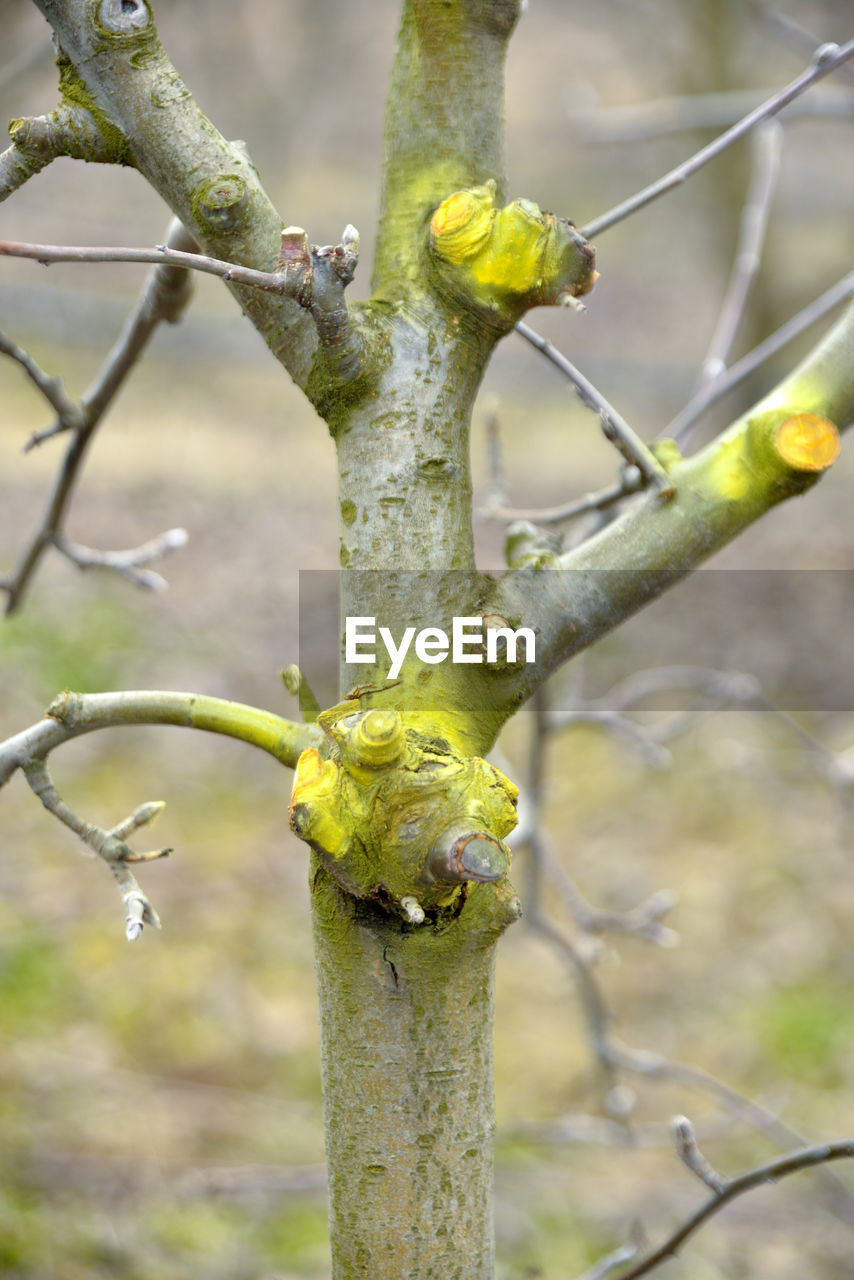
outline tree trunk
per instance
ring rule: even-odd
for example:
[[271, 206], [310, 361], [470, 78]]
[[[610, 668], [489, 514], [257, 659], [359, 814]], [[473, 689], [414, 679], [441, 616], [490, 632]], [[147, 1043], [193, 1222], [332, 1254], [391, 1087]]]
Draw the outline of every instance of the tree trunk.
[[472, 885], [458, 917], [431, 925], [408, 926], [348, 894], [315, 862], [312, 872], [312, 900], [322, 1033], [322, 1064], [334, 1280], [414, 1280], [489, 1280], [493, 1273], [492, 1186], [492, 989], [494, 946], [504, 927], [519, 915], [519, 905], [508, 886]]

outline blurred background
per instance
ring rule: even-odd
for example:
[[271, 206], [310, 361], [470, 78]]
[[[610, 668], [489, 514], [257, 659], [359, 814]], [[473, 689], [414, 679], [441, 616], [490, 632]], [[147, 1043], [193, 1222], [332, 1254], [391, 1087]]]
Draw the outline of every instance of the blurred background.
[[[0, 1273], [22, 1279], [311, 1280], [328, 1275], [317, 1027], [303, 847], [286, 828], [290, 774], [241, 744], [161, 728], [106, 732], [64, 747], [52, 761], [58, 789], [81, 815], [109, 827], [147, 798], [169, 802], [149, 843], [174, 845], [172, 857], [141, 872], [165, 928], [128, 947], [112, 877], [40, 808], [18, 776], [3, 795], [0, 823]], [[793, 1135], [695, 1079], [604, 1078], [595, 1061], [577, 979], [594, 943], [572, 916], [560, 868], [596, 906], [622, 912], [663, 887], [680, 897], [667, 921], [682, 937], [665, 951], [638, 937], [606, 936], [594, 974], [622, 1041], [705, 1069], [812, 1143], [854, 1133], [854, 1034], [850, 777], [851, 703], [842, 697], [789, 719], [744, 708], [687, 716], [668, 753], [649, 747], [662, 722], [643, 712], [637, 737], [579, 724], [552, 738], [542, 772], [544, 819], [558, 865], [546, 895], [567, 944], [558, 946], [522, 923], [501, 943], [497, 987], [497, 1227], [500, 1277], [572, 1277], [641, 1230], [657, 1241], [706, 1195], [674, 1155], [666, 1123], [677, 1112], [693, 1119], [708, 1155], [725, 1175], [773, 1157]], [[171, 590], [157, 595], [48, 556], [18, 613], [0, 628], [0, 735], [32, 723], [60, 689], [186, 688], [296, 713], [277, 672], [297, 657], [298, 571], [337, 565], [334, 453], [325, 429], [217, 282], [200, 277], [186, 321], [159, 334], [100, 431], [68, 521], [69, 536], [98, 548], [135, 546], [169, 526], [186, 526], [191, 541], [162, 564]], [[510, 47], [507, 105], [509, 190], [584, 224], [691, 153], [727, 122], [730, 98], [703, 107], [713, 125], [667, 130], [634, 108], [675, 95], [742, 92], [757, 99], [796, 76], [818, 42], [852, 37], [848, 0], [782, 0], [773, 10], [744, 0], [532, 0]], [[226, 136], [245, 140], [278, 209], [319, 244], [337, 240], [347, 221], [359, 227], [364, 252], [352, 295], [367, 297], [382, 149], [383, 92], [393, 52], [397, 6], [360, 0], [248, 0], [241, 4], [159, 4], [160, 36], [202, 107]], [[691, 395], [727, 282], [750, 172], [750, 145], [740, 144], [670, 197], [601, 235], [598, 283], [585, 316], [539, 311], [530, 317], [648, 438], [660, 431]], [[826, 79], [788, 120], [762, 267], [738, 338], [738, 355], [847, 273], [854, 248], [854, 75]], [[474, 415], [473, 449], [479, 504], [489, 495], [486, 420], [497, 413], [512, 504], [548, 507], [613, 479], [615, 456], [555, 370], [514, 335], [498, 349]], [[854, 1170], [838, 1164], [836, 1184], [809, 1173], [735, 1203], [666, 1269], [669, 1276], [694, 1280], [835, 1280], [854, 1273]], [[92, 381], [143, 281], [142, 268], [0, 262], [0, 326], [78, 397]], [[2, 206], [0, 234], [12, 240], [147, 246], [162, 242], [169, 214], [136, 174], [59, 160]], [[845, 454], [815, 492], [772, 513], [714, 563], [749, 570], [834, 570], [834, 590], [844, 590], [854, 557], [854, 463]], [[64, 446], [56, 440], [23, 455], [24, 443], [51, 418], [19, 366], [0, 361], [0, 575], [11, 571], [37, 526]], [[57, 95], [48, 30], [34, 6], [0, 2], [0, 107], [6, 118], [49, 111]], [[563, 680], [592, 698], [651, 657], [633, 651], [633, 622]], [[737, 415], [806, 352], [820, 328], [787, 349], [704, 420], [706, 433]], [[529, 777], [536, 720], [523, 711], [500, 746], [516, 780]], [[785, 598], [747, 622], [734, 609], [731, 629], [755, 628], [777, 647], [797, 626]], [[482, 566], [501, 564], [501, 526], [477, 525]], [[521, 846], [513, 874], [535, 919], [531, 850]], [[843, 673], [851, 636], [835, 633], [831, 647]], [[652, 610], [667, 630], [668, 597]]]

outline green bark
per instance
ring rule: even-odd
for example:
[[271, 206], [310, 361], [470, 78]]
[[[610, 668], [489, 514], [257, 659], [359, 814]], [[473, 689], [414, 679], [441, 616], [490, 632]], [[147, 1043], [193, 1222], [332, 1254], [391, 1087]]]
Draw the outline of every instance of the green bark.
[[492, 986], [494, 946], [506, 925], [519, 915], [518, 903], [507, 884], [472, 886], [458, 916], [416, 926], [406, 925], [341, 890], [331, 876], [315, 863], [312, 874], [313, 916], [321, 1013], [323, 1090], [329, 1176], [333, 1280], [491, 1280], [493, 1272], [492, 1187]]
[[[329, 425], [338, 451], [343, 613], [384, 614], [389, 624], [446, 626], [453, 615], [492, 615], [497, 626], [529, 625], [538, 633], [538, 662], [464, 666], [406, 663], [397, 682], [335, 707], [310, 728], [205, 703], [151, 715], [246, 737], [291, 764], [299, 748], [291, 824], [312, 848], [311, 890], [323, 1040], [323, 1076], [335, 1280], [490, 1280], [493, 1270], [491, 1199], [493, 950], [518, 911], [502, 842], [511, 829], [513, 787], [481, 760], [502, 724], [552, 670], [669, 586], [778, 501], [808, 488], [832, 459], [818, 434], [782, 444], [778, 429], [793, 416], [813, 415], [846, 426], [854, 409], [852, 313], [810, 362], [770, 399], [697, 457], [667, 461], [675, 493], [643, 495], [619, 520], [564, 558], [536, 557], [495, 584], [477, 574], [473, 551], [469, 435], [472, 406], [492, 349], [527, 307], [587, 291], [593, 281], [592, 256], [566, 223], [521, 200], [503, 207], [503, 62], [520, 0], [406, 0], [387, 107], [385, 162], [373, 297], [351, 311], [352, 330], [340, 324], [339, 297], [318, 321], [346, 334], [347, 371], [323, 353], [307, 305], [231, 285], [248, 315]], [[66, 67], [63, 96], [109, 125], [122, 161], [131, 160], [211, 254], [251, 267], [273, 267], [282, 225], [244, 151], [225, 141], [202, 115], [159, 44], [148, 4], [106, 4], [121, 29], [102, 21], [106, 5], [75, 0], [36, 0], [58, 34]]]

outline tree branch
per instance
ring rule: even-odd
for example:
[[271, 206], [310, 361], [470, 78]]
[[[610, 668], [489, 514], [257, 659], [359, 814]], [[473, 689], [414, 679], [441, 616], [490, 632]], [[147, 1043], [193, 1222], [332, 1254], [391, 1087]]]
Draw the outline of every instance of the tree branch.
[[637, 468], [646, 483], [651, 485], [661, 497], [671, 496], [673, 489], [672, 481], [664, 468], [640, 438], [603, 396], [566, 357], [549, 342], [520, 320], [515, 327], [517, 332], [543, 354], [568, 378], [584, 406], [598, 414], [604, 435], [616, 448], [628, 464]]
[[160, 929], [159, 917], [126, 864], [133, 862], [148, 861], [168, 855], [172, 850], [165, 849], [143, 854], [136, 853], [125, 844], [125, 836], [154, 819], [163, 807], [162, 802], [150, 802], [140, 806], [127, 818], [111, 830], [106, 831], [79, 818], [61, 798], [56, 790], [44, 760], [33, 758], [21, 768], [34, 794], [39, 798], [46, 809], [71, 830], [91, 849], [106, 862], [115, 878], [127, 909], [126, 936], [129, 941], [134, 941], [141, 935], [144, 923]]
[[719, 137], [658, 180], [581, 228], [581, 234], [589, 240], [623, 220], [684, 182], [735, 142], [762, 122], [773, 117], [815, 83], [841, 66], [854, 55], [854, 39], [841, 46], [832, 43], [821, 45], [814, 53], [810, 66], [788, 85], [752, 111]]
[[107, 863], [116, 880], [127, 909], [126, 936], [131, 942], [140, 936], [144, 923], [159, 929], [158, 916], [128, 866], [169, 854], [169, 849], [137, 854], [124, 843], [131, 833], [152, 820], [163, 807], [161, 801], [140, 805], [130, 816], [108, 831], [80, 818], [57, 793], [45, 760], [58, 745], [88, 732], [121, 725], [169, 724], [221, 733], [253, 744], [292, 768], [305, 748], [318, 745], [323, 735], [317, 724], [298, 724], [253, 707], [201, 695], [170, 692], [130, 692], [81, 695], [65, 691], [50, 705], [43, 720], [0, 744], [0, 788], [20, 768], [32, 790], [46, 808]]
[[93, 731], [117, 726], [166, 724], [218, 733], [247, 742], [263, 750], [285, 765], [294, 767], [302, 750], [323, 742], [323, 733], [313, 724], [300, 724], [255, 707], [209, 696], [169, 691], [131, 691], [80, 695], [66, 690], [49, 706], [44, 719], [0, 744], [0, 786], [4, 785], [17, 769], [46, 758], [49, 753], [64, 742]]
[[[48, 375], [27, 352], [4, 333], [0, 332], [0, 352], [16, 361], [57, 414], [61, 430], [75, 429], [83, 423], [83, 416], [79, 405], [75, 404], [68, 395], [60, 378]], [[55, 433], [57, 428], [51, 428], [51, 434]]]
[[[103, 0], [98, 4], [72, 0], [34, 0], [54, 30], [62, 53], [64, 78], [59, 86], [66, 100], [83, 106], [112, 125], [126, 145], [128, 158], [165, 201], [202, 249], [218, 258], [269, 271], [278, 251], [282, 220], [260, 183], [258, 174], [242, 146], [227, 142], [205, 117], [160, 44], [148, 0]], [[230, 285], [247, 315], [300, 386], [305, 386], [317, 344], [313, 325], [291, 298], [245, 289], [233, 279]]]
[[852, 306], [804, 362], [757, 406], [732, 425], [722, 436], [693, 457], [672, 461], [667, 467], [677, 492], [664, 504], [655, 493], [640, 497], [630, 509], [591, 538], [558, 559], [555, 568], [511, 570], [500, 580], [488, 602], [492, 611], [537, 629], [537, 662], [491, 678], [494, 696], [507, 701], [507, 715], [517, 705], [511, 699], [528, 697], [552, 670], [661, 594], [782, 499], [805, 492], [833, 462], [838, 452], [838, 432], [854, 421], [854, 310]]
[[854, 1157], [854, 1140], [840, 1140], [803, 1149], [778, 1158], [738, 1176], [724, 1181], [720, 1190], [709, 1199], [660, 1245], [620, 1274], [616, 1280], [639, 1280], [678, 1252], [681, 1247], [701, 1226], [733, 1200], [749, 1191], [778, 1181], [794, 1173], [838, 1160]]
[[[674, 895], [665, 891], [653, 894], [630, 912], [600, 911], [586, 903], [553, 851], [541, 817], [547, 753], [551, 736], [568, 722], [548, 709], [541, 688], [534, 697], [534, 720], [527, 758], [526, 784], [519, 797], [519, 824], [514, 842], [516, 849], [526, 846], [525, 917], [529, 926], [546, 939], [568, 962], [578, 991], [591, 1050], [602, 1081], [602, 1105], [612, 1119], [609, 1134], [616, 1142], [637, 1141], [636, 1127], [632, 1122], [633, 1093], [621, 1081], [626, 1074], [661, 1081], [670, 1081], [710, 1096], [732, 1116], [753, 1126], [784, 1148], [804, 1146], [804, 1138], [770, 1110], [700, 1068], [620, 1043], [614, 1036], [612, 1015], [594, 969], [601, 953], [599, 937], [605, 931], [636, 935], [661, 946], [673, 945], [679, 938], [661, 923], [663, 915], [674, 905]], [[623, 708], [665, 683], [708, 685], [713, 675], [724, 688], [749, 692], [753, 705], [766, 705], [749, 678], [709, 672], [699, 668], [666, 668], [639, 673], [616, 688], [613, 699]], [[853, 1220], [851, 1195], [830, 1169], [820, 1170], [827, 1207], [849, 1225]], [[546, 879], [566, 903], [577, 932], [570, 933], [543, 913]], [[691, 1148], [690, 1135], [682, 1134], [680, 1153], [694, 1171], [700, 1173], [702, 1158]], [[589, 1128], [579, 1140], [589, 1140]], [[712, 685], [715, 694], [724, 690]]]
[[184, 528], [172, 528], [134, 548], [121, 551], [100, 551], [75, 542], [58, 532], [53, 535], [53, 544], [57, 550], [80, 569], [100, 568], [112, 570], [138, 586], [152, 591], [165, 591], [168, 586], [166, 579], [151, 569], [141, 567], [175, 549], [186, 545], [189, 536]]
[[383, 183], [373, 286], [376, 296], [399, 301], [403, 286], [421, 290], [424, 238], [427, 222], [438, 204], [451, 193], [493, 179], [503, 199], [505, 157], [503, 129], [504, 65], [507, 44], [520, 12], [520, 0], [461, 0], [449, 6], [441, 0], [405, 0], [386, 109]]
[[741, 223], [734, 262], [716, 325], [702, 364], [698, 389], [711, 384], [725, 372], [729, 353], [736, 338], [759, 266], [771, 203], [778, 179], [783, 138], [782, 126], [777, 121], [770, 121], [758, 127], [752, 136], [752, 165], [750, 185], [741, 215]]
[[64, 103], [47, 115], [13, 120], [8, 128], [13, 144], [0, 155], [0, 203], [60, 155], [91, 162], [128, 162], [121, 145], [117, 153], [115, 137], [103, 129], [94, 114], [83, 106]]
[[[162, 263], [151, 272], [140, 297], [94, 383], [77, 406], [68, 397], [58, 380], [49, 378], [26, 353], [8, 340], [0, 348], [17, 360], [58, 414], [55, 425], [32, 439], [30, 445], [65, 430], [73, 433], [40, 526], [10, 579], [0, 584], [7, 593], [6, 613], [12, 614], [19, 606], [45, 551], [53, 545], [78, 564], [82, 557], [76, 553], [82, 550], [64, 538], [63, 528], [69, 505], [89, 446], [111, 402], [144, 351], [159, 322], [177, 323], [192, 296], [189, 272], [175, 265]], [[89, 552], [89, 564], [100, 555], [100, 564], [127, 572], [141, 552], [145, 557], [155, 547], [161, 552], [179, 544], [179, 531], [173, 530], [134, 552]], [[174, 244], [189, 246], [193, 243], [180, 223], [172, 222], [168, 239]], [[180, 250], [179, 257], [192, 259], [194, 254]]]
[[[194, 251], [177, 249], [167, 244], [148, 249], [117, 247], [64, 246], [0, 240], [0, 254], [10, 256], [36, 260], [43, 265], [58, 262], [165, 264], [174, 268], [184, 268], [216, 276], [225, 281], [295, 299], [299, 296], [300, 282], [282, 270], [263, 271], [203, 255]], [[286, 231], [300, 230], [289, 227]]]
[[[584, 145], [618, 145], [651, 140], [678, 133], [731, 126], [763, 104], [766, 96], [760, 91], [734, 90], [669, 96], [620, 107], [569, 108], [567, 115], [575, 142]], [[829, 88], [801, 98], [779, 113], [779, 120], [788, 122], [797, 118], [849, 118], [854, 115], [854, 95], [849, 90]], [[813, 49], [821, 42], [811, 39], [807, 47]], [[840, 75], [850, 71], [848, 64], [840, 69]]]
[[681, 443], [688, 439], [696, 422], [708, 408], [729, 391], [747, 378], [786, 345], [822, 318], [830, 311], [854, 295], [854, 272], [850, 272], [813, 301], [714, 380], [699, 390], [660, 433], [660, 437], [673, 439]]
[[[103, 262], [154, 263], [177, 269], [195, 270], [253, 289], [292, 299], [303, 309], [311, 313], [319, 336], [321, 350], [340, 383], [351, 382], [359, 376], [362, 368], [360, 335], [353, 328], [344, 298], [344, 289], [353, 279], [359, 255], [359, 232], [349, 223], [338, 246], [308, 246], [305, 230], [298, 227], [286, 227], [281, 234], [281, 247], [274, 271], [262, 271], [202, 255], [196, 250], [183, 250], [166, 244], [150, 249], [46, 245], [0, 240], [0, 255], [33, 259], [45, 265], [55, 262]], [[184, 242], [189, 245], [196, 243], [183, 231]]]

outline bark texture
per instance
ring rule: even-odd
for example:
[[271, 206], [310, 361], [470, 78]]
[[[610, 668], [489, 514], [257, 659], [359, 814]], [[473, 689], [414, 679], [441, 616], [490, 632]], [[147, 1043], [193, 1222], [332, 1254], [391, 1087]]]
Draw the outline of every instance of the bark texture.
[[315, 862], [312, 878], [313, 917], [322, 1023], [322, 1061], [334, 1280], [410, 1280], [490, 1280], [493, 1273], [492, 1182], [492, 985], [494, 945], [504, 928], [520, 913], [509, 886], [472, 886], [458, 916], [409, 927], [344, 892]]

